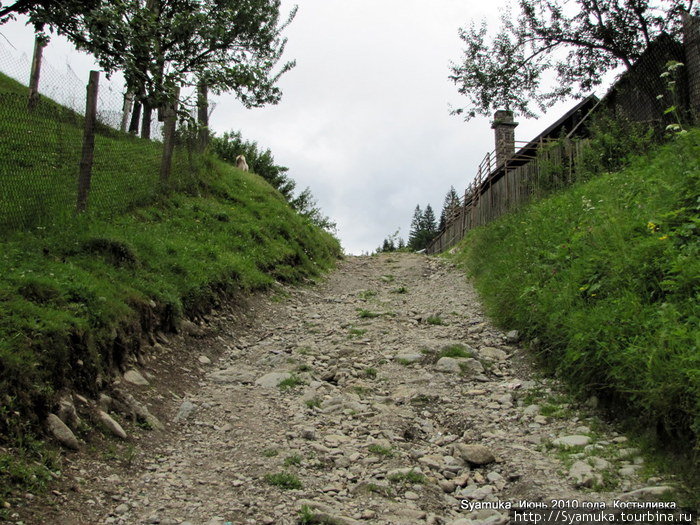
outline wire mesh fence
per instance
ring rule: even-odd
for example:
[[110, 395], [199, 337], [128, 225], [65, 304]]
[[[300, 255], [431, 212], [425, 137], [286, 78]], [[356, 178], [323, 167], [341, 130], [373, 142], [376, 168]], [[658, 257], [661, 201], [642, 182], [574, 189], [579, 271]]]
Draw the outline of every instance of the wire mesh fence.
[[[50, 226], [62, 223], [75, 214], [85, 119], [87, 78], [81, 79], [68, 67], [63, 72], [43, 61], [39, 85], [40, 97], [35, 107], [29, 110], [27, 86], [32, 62], [26, 55], [21, 55], [0, 44], [0, 234], [8, 234], [16, 230]], [[152, 140], [143, 139], [122, 131], [124, 88], [116, 82], [101, 77], [98, 88], [94, 154], [87, 211], [97, 216], [112, 216], [151, 201], [163, 190], [160, 173], [163, 150], [162, 134], [163, 124], [154, 117], [151, 132]], [[195, 169], [191, 149], [193, 144], [180, 140], [174, 151], [169, 187], [177, 187], [190, 183]]]

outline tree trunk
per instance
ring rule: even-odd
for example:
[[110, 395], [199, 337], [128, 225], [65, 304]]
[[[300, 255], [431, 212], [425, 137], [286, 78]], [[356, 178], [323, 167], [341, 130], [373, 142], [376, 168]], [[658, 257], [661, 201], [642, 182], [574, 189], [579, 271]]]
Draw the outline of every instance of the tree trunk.
[[136, 135], [138, 133], [141, 113], [141, 104], [137, 99], [134, 103], [129, 129], [129, 133]]
[[152, 112], [152, 108], [149, 102], [147, 100], [142, 103], [143, 111], [141, 131], [141, 137], [145, 139], [150, 139], [151, 133]]

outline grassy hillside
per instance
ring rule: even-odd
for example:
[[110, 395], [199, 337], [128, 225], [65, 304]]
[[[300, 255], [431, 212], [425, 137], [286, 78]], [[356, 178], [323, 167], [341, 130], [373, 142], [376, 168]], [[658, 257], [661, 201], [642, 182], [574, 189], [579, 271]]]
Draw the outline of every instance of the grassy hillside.
[[520, 329], [547, 366], [581, 392], [594, 393], [644, 428], [652, 428], [669, 444], [687, 450], [694, 447], [697, 459], [700, 427], [700, 131], [695, 130], [635, 160], [623, 171], [610, 173], [529, 206], [468, 234], [455, 257], [471, 273], [491, 315], [504, 327]]
[[[148, 331], [173, 329], [182, 317], [207, 311], [215, 299], [264, 288], [277, 281], [292, 282], [314, 276], [331, 266], [341, 252], [337, 240], [294, 212], [281, 195], [257, 175], [243, 172], [210, 156], [195, 157], [188, 167], [188, 178], [167, 192], [144, 182], [158, 179], [159, 146], [110, 131], [96, 141], [105, 166], [121, 171], [119, 181], [110, 181], [111, 217], [91, 194], [92, 212], [77, 218], [66, 212], [56, 221], [66, 203], [48, 198], [42, 207], [48, 220], [42, 227], [6, 234], [0, 255], [0, 486], [7, 490], [8, 482], [46, 479], [46, 470], [27, 470], [27, 463], [16, 462], [22, 451], [37, 450], [29, 432], [44, 419], [60, 389], [73, 388], [87, 396], [98, 392], [98, 379], [120, 368]], [[0, 173], [20, 186], [34, 186], [33, 176], [39, 164], [55, 186], [72, 189], [76, 170], [58, 159], [55, 172], [44, 158], [59, 150], [54, 134], [43, 140], [41, 131], [50, 121], [51, 115], [45, 112], [34, 121], [24, 122], [24, 133], [13, 135], [11, 147], [0, 155]], [[1, 205], [27, 214], [27, 223], [37, 223], [37, 208], [26, 209], [24, 198], [3, 193]], [[0, 110], [0, 144], [18, 124], [6, 120]], [[60, 125], [65, 136], [79, 136], [81, 131], [66, 119]], [[3, 450], [8, 445], [21, 449], [19, 455]], [[128, 166], [117, 156], [129, 150]], [[21, 91], [20, 87], [4, 79], [4, 86]], [[150, 195], [139, 188], [152, 187]]]
[[[27, 111], [27, 88], [0, 73], [0, 195], [0, 232], [18, 227], [47, 226], [69, 220], [74, 208], [77, 195], [77, 173], [82, 149], [83, 119], [80, 115], [43, 97], [37, 109], [31, 113]], [[159, 193], [159, 174], [162, 145], [99, 125], [95, 141], [95, 153], [89, 201], [92, 214], [107, 217], [149, 202]], [[178, 149], [175, 155], [171, 185], [178, 189], [194, 184], [196, 170], [185, 151]]]

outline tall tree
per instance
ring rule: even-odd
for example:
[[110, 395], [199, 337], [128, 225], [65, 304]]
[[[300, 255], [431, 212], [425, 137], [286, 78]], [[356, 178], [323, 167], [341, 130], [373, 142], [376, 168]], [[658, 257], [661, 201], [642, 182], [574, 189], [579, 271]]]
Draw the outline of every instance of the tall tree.
[[432, 240], [437, 232], [437, 224], [434, 212], [430, 204], [428, 204], [425, 209], [422, 220], [422, 228], [424, 232], [424, 235], [427, 240], [426, 245]]
[[146, 111], [160, 107], [165, 103], [173, 85], [194, 85], [200, 81], [205, 82], [211, 92], [233, 91], [246, 107], [258, 107], [279, 102], [282, 93], [276, 84], [280, 76], [295, 65], [293, 61], [284, 63], [275, 71], [284, 51], [286, 40], [281, 34], [295, 16], [296, 8], [282, 21], [280, 13], [280, 0], [111, 0], [102, 2], [95, 8], [68, 18], [62, 17], [61, 3], [40, 5], [32, 9], [32, 19], [40, 30], [43, 24], [68, 38], [79, 48], [90, 52], [107, 72], [123, 71], [128, 86]]
[[422, 247], [418, 247], [421, 243], [423, 220], [423, 213], [419, 205], [416, 205], [413, 216], [410, 228], [408, 240], [408, 247], [412, 250], [416, 251], [422, 249]]
[[[469, 99], [466, 107], [453, 109], [452, 114], [464, 115], [466, 121], [478, 114], [488, 115], [497, 109], [511, 109], [527, 116], [534, 116], [533, 105], [542, 110], [569, 96], [579, 97], [601, 83], [603, 74], [620, 66], [629, 68], [655, 38], [662, 33], [679, 34], [681, 25], [680, 12], [692, 8], [693, 0], [670, 0], [654, 3], [648, 0], [519, 0], [519, 14], [513, 19], [509, 11], [503, 15], [500, 28], [493, 38], [489, 38], [486, 22], [460, 29], [459, 35], [466, 46], [461, 63], [452, 65], [450, 78], [458, 87], [458, 92]], [[556, 76], [556, 82], [545, 82], [546, 73], [552, 71]]]
[[450, 189], [446, 195], [443, 203], [443, 207], [441, 212], [438, 230], [442, 230], [446, 225], [447, 221], [454, 211], [455, 209], [459, 207], [459, 196], [455, 190], [454, 186], [450, 186]]

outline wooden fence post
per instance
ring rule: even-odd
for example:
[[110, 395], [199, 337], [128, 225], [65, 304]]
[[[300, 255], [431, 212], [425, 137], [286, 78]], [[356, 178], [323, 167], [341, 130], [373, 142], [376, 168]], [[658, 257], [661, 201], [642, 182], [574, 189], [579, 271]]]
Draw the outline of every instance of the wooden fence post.
[[30, 111], [35, 109], [40, 99], [40, 96], [38, 90], [43, 50], [46, 44], [43, 40], [36, 36], [31, 69], [29, 87], [28, 108]]
[[209, 119], [208, 88], [207, 84], [201, 79], [197, 87], [197, 110], [198, 132], [198, 148], [200, 152], [204, 151], [208, 145], [209, 139]]
[[168, 102], [164, 112], [164, 132], [163, 153], [161, 165], [160, 177], [162, 182], [167, 182], [170, 177], [177, 119], [177, 108], [180, 89], [179, 87], [174, 90], [172, 99]]
[[97, 106], [97, 98], [99, 83], [99, 71], [91, 71], [87, 88], [87, 94], [85, 118], [83, 144], [78, 181], [77, 213], [81, 213], [85, 211], [90, 187], [92, 166], [94, 157], [94, 152], [95, 130]]

